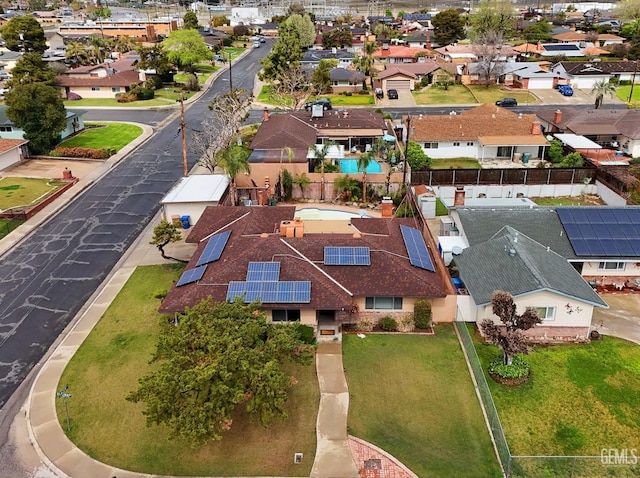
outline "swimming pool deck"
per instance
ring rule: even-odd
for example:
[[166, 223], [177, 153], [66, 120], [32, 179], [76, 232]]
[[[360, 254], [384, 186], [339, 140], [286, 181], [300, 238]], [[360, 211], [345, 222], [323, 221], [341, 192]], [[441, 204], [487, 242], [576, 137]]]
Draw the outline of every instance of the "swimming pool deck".
[[[351, 224], [350, 218], [340, 219], [303, 219], [304, 229], [304, 234], [352, 234], [359, 231]], [[315, 209], [327, 211], [335, 211], [346, 212], [359, 216], [361, 211], [366, 211], [367, 216], [372, 217], [381, 217], [380, 211], [372, 210], [333, 204], [317, 203], [304, 203], [296, 206], [296, 210], [307, 209]]]

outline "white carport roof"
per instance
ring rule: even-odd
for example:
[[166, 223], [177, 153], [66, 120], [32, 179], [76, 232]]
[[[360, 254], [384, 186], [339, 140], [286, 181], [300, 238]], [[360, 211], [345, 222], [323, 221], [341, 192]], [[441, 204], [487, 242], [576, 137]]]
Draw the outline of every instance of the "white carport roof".
[[222, 198], [230, 183], [228, 176], [215, 174], [203, 174], [181, 178], [170, 190], [161, 201], [161, 204], [178, 203], [217, 202]]
[[602, 148], [600, 145], [592, 141], [585, 137], [580, 135], [570, 134], [555, 134], [554, 136], [564, 144], [574, 149], [598, 149]]

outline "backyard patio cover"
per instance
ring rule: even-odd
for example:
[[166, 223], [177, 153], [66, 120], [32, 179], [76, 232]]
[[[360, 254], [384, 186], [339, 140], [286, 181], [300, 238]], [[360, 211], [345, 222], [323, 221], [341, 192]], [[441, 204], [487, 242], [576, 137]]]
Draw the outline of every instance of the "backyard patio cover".
[[564, 144], [576, 150], [579, 149], [600, 149], [603, 147], [598, 144], [594, 142], [583, 136], [574, 134], [555, 134], [554, 136]]

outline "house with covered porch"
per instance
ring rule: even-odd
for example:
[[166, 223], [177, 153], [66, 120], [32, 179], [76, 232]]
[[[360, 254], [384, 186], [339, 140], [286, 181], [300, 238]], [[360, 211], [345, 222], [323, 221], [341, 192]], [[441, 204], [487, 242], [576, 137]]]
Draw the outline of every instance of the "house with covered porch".
[[542, 132], [541, 125], [534, 114], [519, 114], [491, 104], [484, 104], [459, 114], [437, 115], [419, 115], [404, 119], [404, 124], [409, 124], [408, 140], [419, 143], [427, 155], [433, 158], [445, 158], [468, 157], [474, 158], [481, 162], [487, 160], [502, 160], [506, 162], [526, 162], [531, 159], [542, 159], [549, 143]]

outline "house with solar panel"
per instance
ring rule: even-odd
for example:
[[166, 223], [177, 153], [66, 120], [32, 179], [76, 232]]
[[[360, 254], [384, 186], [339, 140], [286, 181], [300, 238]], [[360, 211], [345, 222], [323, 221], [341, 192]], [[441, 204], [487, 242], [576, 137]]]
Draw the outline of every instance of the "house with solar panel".
[[498, 325], [501, 321], [493, 314], [491, 300], [493, 294], [497, 289], [511, 293], [520, 313], [530, 307], [535, 308], [542, 320], [541, 324], [525, 332], [530, 340], [544, 342], [571, 341], [587, 341], [589, 336], [594, 307], [608, 308], [606, 304], [594, 290], [564, 258], [552, 250], [509, 226], [505, 226], [486, 241], [463, 249], [454, 259], [468, 295], [459, 296], [458, 307], [459, 319], [479, 324], [486, 319], [494, 320]]
[[177, 314], [207, 298], [215, 302], [240, 300], [245, 302], [260, 301], [269, 319], [275, 322], [297, 321], [315, 328], [318, 337], [332, 340], [340, 335], [343, 324], [356, 322], [363, 317], [377, 319], [389, 316], [399, 318], [413, 313], [414, 304], [420, 299], [431, 302], [434, 320], [453, 321], [455, 314], [455, 293], [429, 235], [424, 235], [421, 228], [414, 219], [371, 218], [354, 218], [342, 221], [317, 221], [296, 219], [296, 207], [236, 207], [218, 206], [207, 208], [187, 238], [187, 242], [195, 243], [197, 248], [180, 279], [171, 287], [160, 308], [163, 313]]

